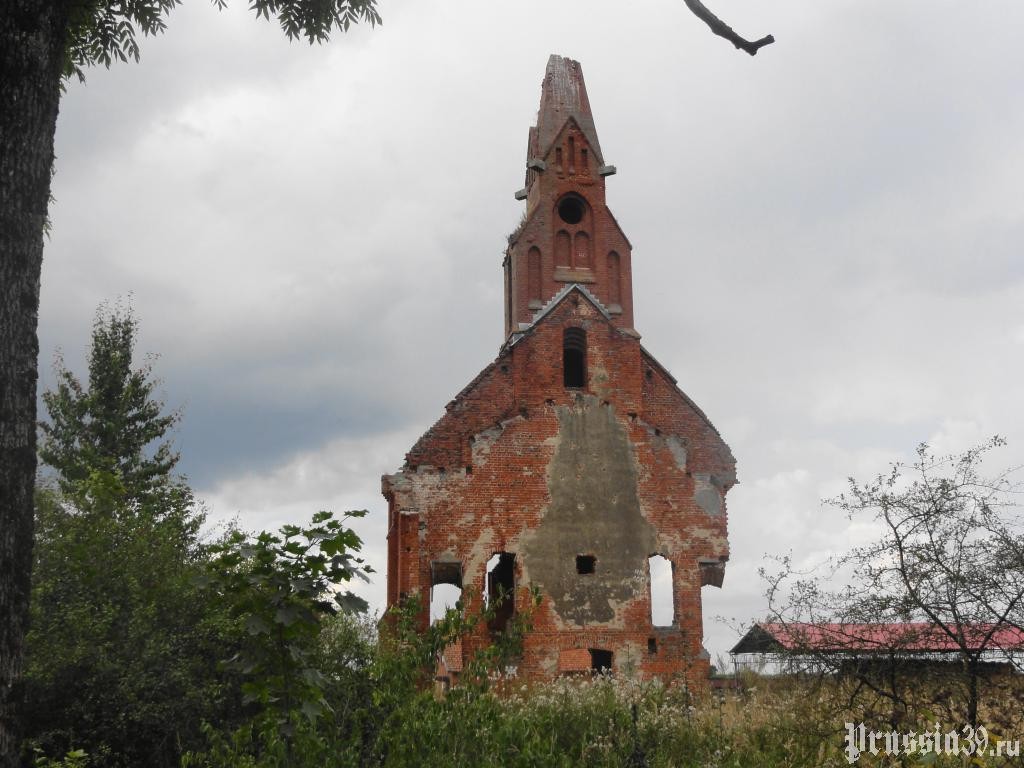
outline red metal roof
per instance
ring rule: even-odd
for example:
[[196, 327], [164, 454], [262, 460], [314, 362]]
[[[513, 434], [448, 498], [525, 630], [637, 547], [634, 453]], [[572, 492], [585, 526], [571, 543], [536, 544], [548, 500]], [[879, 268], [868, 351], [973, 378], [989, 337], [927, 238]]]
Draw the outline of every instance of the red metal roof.
[[[962, 644], [941, 628], [932, 624], [919, 622], [894, 624], [792, 623], [788, 624], [764, 623], [755, 625], [769, 635], [786, 650], [882, 651], [901, 650], [920, 652], [954, 652], [960, 650]], [[1024, 649], [1024, 632], [1014, 627], [980, 624], [950, 625], [951, 630], [961, 636], [969, 649], [1015, 650]]]

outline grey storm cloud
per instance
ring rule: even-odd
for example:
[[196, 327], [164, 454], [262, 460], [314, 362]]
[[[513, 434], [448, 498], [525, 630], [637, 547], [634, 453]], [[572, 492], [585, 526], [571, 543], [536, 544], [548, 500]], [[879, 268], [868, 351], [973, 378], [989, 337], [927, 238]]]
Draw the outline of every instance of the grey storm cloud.
[[379, 606], [383, 593], [381, 473], [396, 470], [413, 440], [442, 414], [445, 403], [493, 358], [502, 340], [501, 253], [523, 210], [512, 194], [523, 182], [526, 130], [534, 121], [546, 56], [555, 52], [581, 60], [604, 153], [620, 170], [608, 183], [609, 204], [633, 244], [635, 319], [645, 344], [716, 423], [738, 459], [740, 484], [730, 495], [732, 556], [723, 590], [704, 590], [709, 648], [720, 653], [733, 637], [716, 613], [748, 621], [764, 611], [756, 570], [764, 553], [818, 557], [865, 534], [819, 504], [851, 475], [870, 476], [926, 439], [954, 451], [998, 431], [1011, 439], [1005, 465], [1024, 455], [1024, 311], [1023, 101], [1019, 98], [1024, 5], [1006, 0], [968, 7], [949, 2], [863, 3], [735, 2], [723, 14], [741, 33], [775, 35], [778, 41], [752, 59], [711, 35], [679, 2], [630, 6], [599, 0], [422, 3], [396, 0], [382, 4], [383, 27], [355, 30], [322, 47], [290, 42], [238, 2], [223, 14], [199, 2], [174, 10], [165, 35], [144, 41], [141, 63], [91, 71], [86, 84], [69, 83], [58, 126], [53, 231], [45, 255], [40, 326], [43, 387], [53, 385], [48, 363], [57, 346], [80, 371], [91, 318], [100, 301], [130, 295], [143, 324], [138, 350], [154, 353], [167, 404], [184, 409], [178, 437], [184, 468], [216, 518], [236, 515], [251, 529], [280, 524], [323, 507], [371, 509], [359, 529], [380, 572], [366, 594]]

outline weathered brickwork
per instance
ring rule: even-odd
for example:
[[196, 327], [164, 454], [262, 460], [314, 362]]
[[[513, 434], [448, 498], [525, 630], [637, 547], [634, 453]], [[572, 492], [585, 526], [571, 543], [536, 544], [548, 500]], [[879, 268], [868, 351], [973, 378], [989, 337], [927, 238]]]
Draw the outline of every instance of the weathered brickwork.
[[[432, 586], [444, 582], [462, 586], [466, 611], [478, 611], [488, 590], [487, 562], [501, 552], [516, 589], [518, 611], [526, 608], [525, 586], [539, 587], [542, 597], [518, 672], [537, 679], [609, 666], [618, 673], [688, 677], [695, 683], [706, 676], [708, 661], [702, 647], [701, 586], [721, 584], [728, 553], [725, 494], [736, 481], [734, 457], [709, 420], [641, 344], [632, 324], [631, 248], [605, 204], [605, 166], [578, 63], [552, 56], [544, 82], [538, 124], [529, 133], [526, 218], [510, 241], [505, 261], [507, 338], [496, 360], [450, 402], [444, 415], [412, 448], [401, 471], [383, 478], [382, 488], [389, 505], [388, 602], [392, 606], [411, 594], [420, 595], [426, 626]], [[673, 625], [652, 626], [649, 556], [660, 555], [672, 563]], [[483, 626], [475, 636], [462, 639], [467, 654], [489, 639]]]

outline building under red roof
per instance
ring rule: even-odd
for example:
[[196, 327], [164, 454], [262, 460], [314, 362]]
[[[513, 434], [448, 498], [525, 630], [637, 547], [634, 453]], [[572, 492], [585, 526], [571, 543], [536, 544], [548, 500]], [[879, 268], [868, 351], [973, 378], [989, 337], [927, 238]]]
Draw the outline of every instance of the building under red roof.
[[777, 672], [789, 668], [804, 668], [830, 655], [860, 658], [894, 654], [910, 658], [940, 659], [965, 650], [979, 652], [985, 662], [1024, 663], [1024, 631], [1012, 626], [976, 623], [949, 627], [953, 633], [936, 625], [922, 622], [896, 623], [756, 623], [730, 651], [736, 668], [752, 668], [767, 672]]

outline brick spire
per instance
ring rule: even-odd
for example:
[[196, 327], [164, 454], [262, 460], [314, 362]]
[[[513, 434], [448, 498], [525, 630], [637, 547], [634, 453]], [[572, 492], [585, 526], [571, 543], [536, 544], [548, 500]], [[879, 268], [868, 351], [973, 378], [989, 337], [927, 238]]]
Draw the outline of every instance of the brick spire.
[[540, 106], [535, 131], [536, 145], [531, 147], [533, 157], [543, 157], [570, 118], [574, 120], [586, 137], [599, 165], [603, 163], [598, 137], [580, 64], [576, 61], [552, 54], [549, 58], [543, 83]]
[[632, 329], [631, 246], [605, 203], [605, 180], [616, 168], [605, 164], [580, 64], [563, 56], [551, 55], [547, 64], [536, 125], [529, 129], [527, 156], [526, 187], [515, 195], [527, 203], [526, 215], [519, 229], [510, 237], [505, 261], [506, 337], [531, 324], [535, 313], [568, 284], [576, 283], [586, 286], [622, 328]]

